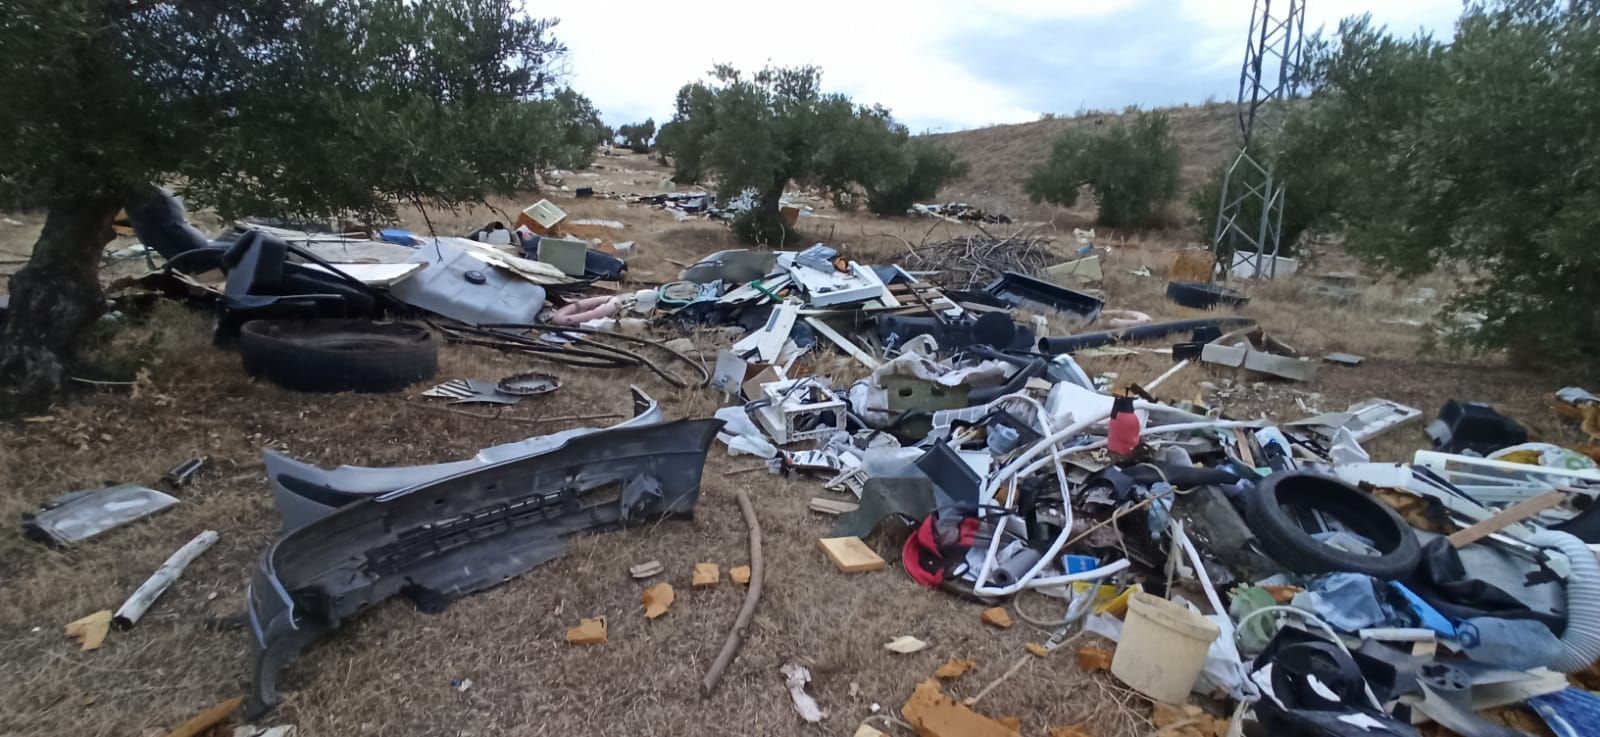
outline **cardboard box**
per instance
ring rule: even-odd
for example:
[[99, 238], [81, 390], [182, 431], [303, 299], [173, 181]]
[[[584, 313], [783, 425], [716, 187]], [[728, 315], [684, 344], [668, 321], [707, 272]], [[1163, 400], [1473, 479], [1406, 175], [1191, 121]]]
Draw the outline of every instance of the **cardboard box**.
[[547, 200], [540, 201], [524, 209], [519, 215], [513, 227], [521, 226], [526, 227], [534, 233], [541, 236], [552, 234], [554, 227], [566, 217], [565, 213]]

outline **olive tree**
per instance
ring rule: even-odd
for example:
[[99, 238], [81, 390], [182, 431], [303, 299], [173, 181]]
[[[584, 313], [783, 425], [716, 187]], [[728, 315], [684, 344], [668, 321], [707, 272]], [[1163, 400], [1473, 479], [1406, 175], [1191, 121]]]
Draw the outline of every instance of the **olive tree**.
[[1046, 160], [1034, 165], [1024, 181], [1024, 187], [1034, 202], [1046, 202], [1066, 207], [1075, 205], [1082, 189], [1087, 186], [1093, 193], [1098, 205], [1097, 222], [1109, 226], [1149, 226], [1156, 223], [1161, 208], [1178, 194], [1182, 161], [1180, 150], [1171, 135], [1168, 117], [1161, 112], [1143, 112], [1101, 134], [1068, 129], [1056, 139]]
[[924, 141], [913, 143], [906, 128], [880, 106], [859, 106], [845, 95], [821, 91], [819, 70], [813, 67], [767, 68], [748, 76], [726, 65], [715, 67], [709, 81], [686, 84], [677, 94], [675, 114], [656, 138], [661, 155], [670, 158], [677, 182], [694, 182], [709, 174], [716, 176], [718, 196], [726, 199], [747, 191], [754, 192], [754, 208], [735, 225], [745, 238], [778, 245], [791, 235], [784, 227], [779, 212], [781, 195], [790, 182], [825, 189], [843, 203], [858, 188], [866, 192], [869, 204], [884, 201], [888, 195], [935, 193], [946, 179], [961, 171], [953, 156]]
[[623, 145], [631, 151], [638, 153], [649, 153], [651, 149], [651, 142], [657, 131], [655, 121], [651, 118], [647, 118], [643, 123], [631, 124], [620, 126], [617, 130], [617, 135], [623, 139]]
[[1290, 183], [1288, 209], [1299, 206], [1302, 187], [1316, 195], [1305, 202], [1319, 223], [1344, 230], [1346, 246], [1381, 271], [1411, 277], [1441, 266], [1470, 271], [1443, 313], [1453, 338], [1465, 346], [1514, 349], [1520, 356], [1555, 361], [1575, 358], [1592, 365], [1600, 348], [1600, 255], [1594, 240], [1600, 229], [1600, 111], [1600, 18], [1592, 4], [1560, 0], [1498, 0], [1466, 7], [1448, 44], [1423, 34], [1399, 39], [1361, 17], [1344, 21], [1335, 36], [1310, 45], [1307, 70], [1312, 96], [1292, 109], [1273, 149], [1281, 171]]
[[0, 176], [0, 202], [45, 209], [45, 222], [27, 265], [9, 279], [10, 315], [0, 339], [0, 413], [41, 405], [58, 391], [82, 333], [100, 314], [103, 298], [96, 271], [116, 213], [158, 195], [157, 185], [174, 186], [195, 206], [215, 207], [221, 215], [255, 214], [387, 216], [402, 202], [458, 203], [533, 186], [537, 172], [559, 154], [574, 97], [558, 103], [550, 63], [566, 51], [550, 34], [554, 21], [525, 17], [514, 0], [140, 0], [9, 0], [0, 15]]

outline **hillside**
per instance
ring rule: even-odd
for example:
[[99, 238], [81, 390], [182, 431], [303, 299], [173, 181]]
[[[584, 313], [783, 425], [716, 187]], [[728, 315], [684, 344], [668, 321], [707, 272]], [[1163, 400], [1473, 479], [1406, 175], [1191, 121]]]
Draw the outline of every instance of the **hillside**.
[[[1060, 209], [1030, 203], [1020, 184], [1029, 166], [1047, 155], [1052, 141], [1064, 130], [1112, 125], [1125, 115], [1114, 113], [1090, 113], [1082, 115], [930, 135], [931, 139], [948, 146], [969, 163], [970, 173], [947, 186], [940, 194], [940, 201], [963, 201], [1019, 218], [1047, 220]], [[1206, 105], [1169, 108], [1162, 110], [1170, 116], [1174, 133], [1183, 153], [1183, 192], [1179, 204], [1186, 200], [1189, 191], [1233, 151], [1239, 133], [1235, 107], [1232, 103], [1215, 103]], [[1085, 216], [1093, 215], [1089, 208], [1080, 209]]]

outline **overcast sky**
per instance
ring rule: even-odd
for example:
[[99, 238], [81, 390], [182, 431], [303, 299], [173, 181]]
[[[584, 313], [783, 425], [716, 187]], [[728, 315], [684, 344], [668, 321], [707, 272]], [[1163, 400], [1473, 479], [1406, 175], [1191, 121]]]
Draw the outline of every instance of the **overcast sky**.
[[[570, 47], [569, 82], [592, 100], [613, 127], [653, 116], [659, 125], [671, 116], [675, 92], [686, 82], [703, 78], [714, 63], [728, 62], [742, 69], [810, 64], [823, 68], [823, 89], [846, 93], [859, 103], [882, 103], [915, 132], [942, 131], [1035, 120], [1043, 113], [1070, 114], [1081, 109], [1119, 110], [1131, 104], [1149, 107], [1235, 98], [1253, 0], [921, 0], [917, 2], [818, 0], [781, 4], [762, 0], [616, 1], [558, 4], [526, 0], [530, 14], [561, 19], [555, 35]], [[1407, 36], [1421, 28], [1448, 39], [1461, 6], [1460, 0], [1307, 0], [1307, 33], [1323, 24], [1331, 31], [1342, 17], [1371, 11], [1375, 21]]]

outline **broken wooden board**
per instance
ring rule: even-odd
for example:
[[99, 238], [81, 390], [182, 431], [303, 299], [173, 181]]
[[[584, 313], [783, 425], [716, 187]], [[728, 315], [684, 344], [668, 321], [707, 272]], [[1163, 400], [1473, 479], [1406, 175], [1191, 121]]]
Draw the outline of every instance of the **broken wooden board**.
[[943, 692], [937, 680], [930, 678], [918, 684], [910, 698], [901, 709], [902, 716], [908, 721], [921, 737], [1018, 737], [1019, 733], [1005, 724], [977, 713], [967, 706], [957, 703]]
[[814, 497], [810, 500], [809, 509], [813, 512], [835, 516], [854, 511], [859, 508], [859, 503], [818, 497]]
[[880, 570], [888, 564], [858, 537], [820, 538], [818, 545], [840, 572], [850, 573]]
[[1546, 510], [1556, 507], [1566, 501], [1568, 496], [1566, 492], [1554, 490], [1514, 504], [1496, 513], [1488, 519], [1481, 521], [1448, 536], [1449, 544], [1458, 549], [1464, 547]]
[[1001, 629], [1007, 629], [1013, 626], [1013, 621], [1005, 609], [1000, 607], [993, 607], [983, 610], [980, 616], [981, 620], [985, 623]]
[[73, 621], [65, 626], [65, 636], [77, 638], [81, 645], [80, 649], [85, 651], [98, 649], [105, 639], [110, 628], [113, 618], [111, 610], [102, 610]]
[[716, 585], [720, 579], [720, 565], [713, 563], [697, 563], [694, 569], [692, 581], [692, 587], [704, 587]]
[[224, 701], [197, 715], [167, 734], [167, 737], [196, 737], [209, 731], [225, 719], [243, 703], [242, 697], [235, 697]]
[[1113, 655], [1111, 651], [1096, 647], [1081, 647], [1076, 654], [1077, 663], [1081, 671], [1088, 673], [1092, 673], [1100, 671], [1109, 671]]
[[951, 659], [944, 663], [935, 671], [934, 676], [940, 679], [946, 679], [958, 677], [976, 667], [975, 661], [966, 659]]
[[879, 361], [856, 345], [846, 337], [838, 332], [821, 320], [815, 317], [807, 316], [804, 321], [818, 333], [842, 349], [853, 358], [870, 370], [876, 369], [881, 365]]
[[641, 595], [641, 602], [647, 619], [655, 619], [665, 614], [675, 600], [674, 590], [670, 584], [664, 582], [646, 589]]
[[607, 632], [606, 617], [602, 616], [594, 618], [581, 618], [579, 626], [566, 630], [566, 641], [571, 644], [579, 644], [583, 645], [604, 643], [607, 638]]

